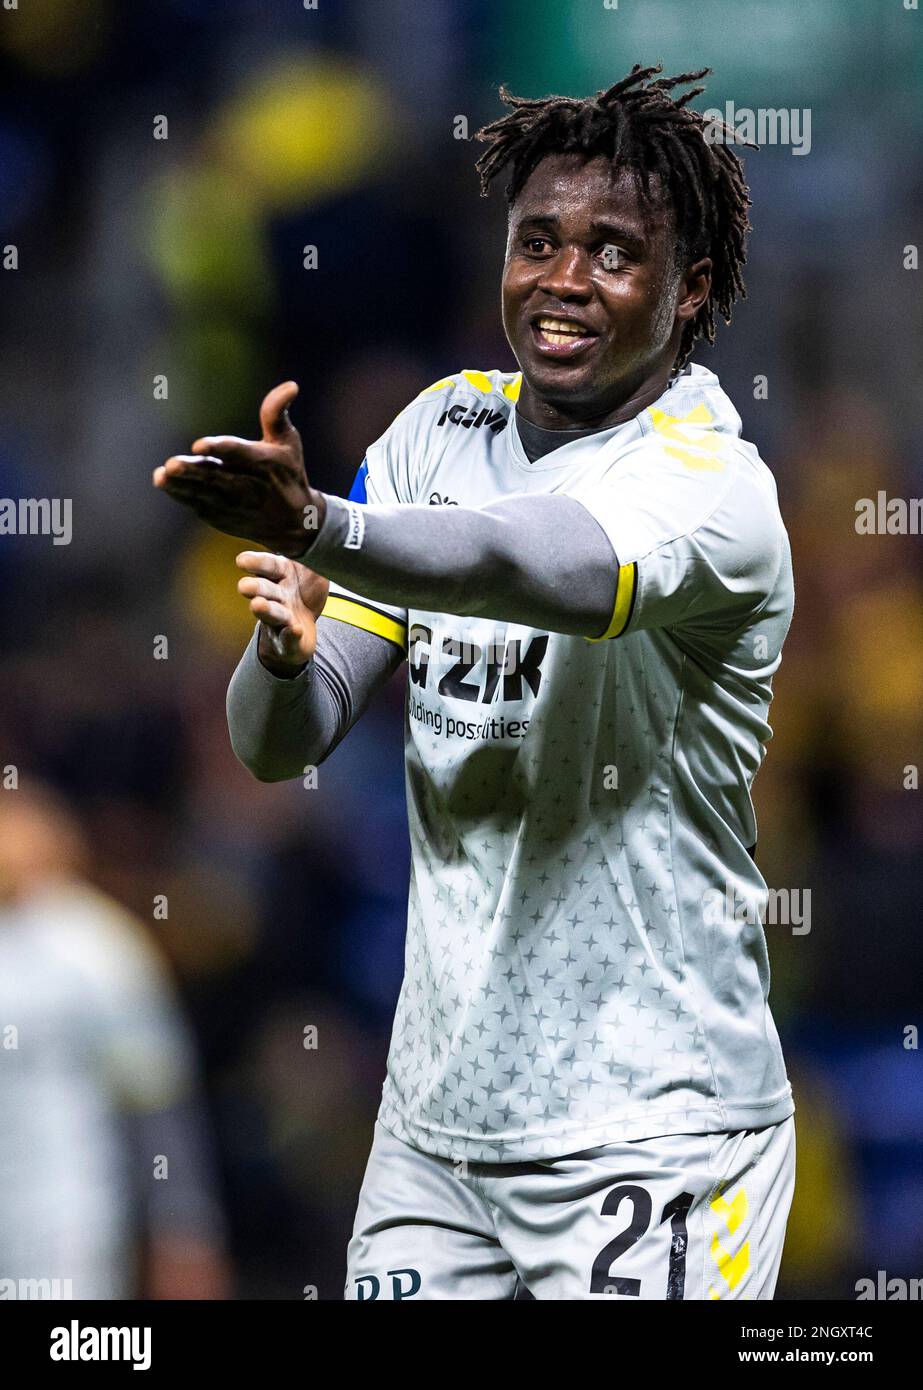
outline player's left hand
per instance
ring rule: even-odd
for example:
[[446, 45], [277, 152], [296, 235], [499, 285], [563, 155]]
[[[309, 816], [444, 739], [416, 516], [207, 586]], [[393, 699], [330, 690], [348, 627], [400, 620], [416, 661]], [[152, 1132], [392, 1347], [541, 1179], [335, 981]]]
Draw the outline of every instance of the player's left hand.
[[261, 441], [250, 441], [230, 436], [208, 436], [193, 442], [190, 454], [171, 457], [153, 472], [153, 484], [192, 509], [203, 520], [221, 532], [259, 542], [277, 554], [294, 557], [304, 553], [313, 531], [324, 518], [323, 495], [311, 488], [306, 475], [300, 435], [289, 418], [288, 410], [300, 388], [291, 380], [270, 390], [260, 408]]

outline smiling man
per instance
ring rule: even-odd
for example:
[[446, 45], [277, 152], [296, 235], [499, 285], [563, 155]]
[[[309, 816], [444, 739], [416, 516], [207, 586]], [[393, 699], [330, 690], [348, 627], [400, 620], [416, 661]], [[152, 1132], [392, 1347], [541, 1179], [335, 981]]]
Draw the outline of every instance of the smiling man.
[[764, 900], [750, 790], [771, 733], [766, 714], [793, 603], [789, 549], [772, 479], [714, 374], [688, 360], [741, 293], [749, 197], [736, 154], [704, 138], [705, 121], [688, 104], [704, 71], [667, 79], [640, 67], [592, 99], [506, 100], [511, 112], [483, 130], [482, 186], [510, 170], [502, 317], [520, 372], [462, 370], [424, 390], [369, 449], [348, 500], [312, 489], [288, 409], [298, 387], [280, 385], [263, 401], [261, 442], [209, 437], [156, 471], [154, 482], [218, 528], [263, 542], [273, 553], [243, 552], [241, 589], [260, 622], [228, 691], [229, 724], [236, 754], [262, 780], [296, 777], [328, 755], [407, 656], [406, 768], [412, 857], [406, 962], [379, 1118], [348, 1257], [347, 1298], [684, 1299], [773, 1297], [794, 1181], [793, 1102], [767, 1000], [769, 965], [759, 916], [712, 905]]

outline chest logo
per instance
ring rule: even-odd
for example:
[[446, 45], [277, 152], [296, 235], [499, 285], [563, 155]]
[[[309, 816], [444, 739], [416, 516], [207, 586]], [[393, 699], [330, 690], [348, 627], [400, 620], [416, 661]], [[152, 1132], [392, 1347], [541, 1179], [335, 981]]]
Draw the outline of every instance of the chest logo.
[[493, 434], [503, 430], [507, 423], [507, 417], [503, 411], [493, 411], [486, 407], [480, 408], [460, 404], [456, 404], [443, 412], [437, 422], [438, 427], [446, 424], [459, 425], [465, 428], [479, 428], [485, 425]]

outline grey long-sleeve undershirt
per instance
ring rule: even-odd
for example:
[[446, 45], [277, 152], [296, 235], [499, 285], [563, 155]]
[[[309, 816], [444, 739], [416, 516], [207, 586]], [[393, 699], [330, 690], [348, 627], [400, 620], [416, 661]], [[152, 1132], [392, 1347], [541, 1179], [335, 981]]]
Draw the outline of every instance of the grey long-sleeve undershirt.
[[330, 754], [367, 707], [375, 693], [403, 661], [403, 650], [391, 641], [338, 620], [329, 619], [318, 625], [316, 657], [292, 678], [273, 675], [258, 659], [259, 623], [232, 677], [227, 694], [227, 716], [232, 748], [238, 758], [259, 781], [278, 781], [302, 776], [306, 767], [317, 766]]
[[[588, 511], [572, 498], [545, 494], [510, 498], [481, 509], [362, 505], [364, 530], [361, 549], [343, 547], [353, 516], [350, 504], [328, 495], [325, 521], [302, 561], [363, 596], [403, 607], [491, 618], [574, 635], [599, 636], [609, 622], [614, 601], [618, 563], [607, 536]], [[258, 627], [232, 678], [226, 700], [231, 743], [237, 757], [259, 780], [274, 781], [301, 776], [305, 767], [317, 765], [336, 747], [404, 657], [401, 649], [386, 639], [335, 619], [319, 624], [316, 656], [296, 677], [273, 676], [258, 659]]]
[[606, 534], [585, 507], [573, 498], [558, 494], [517, 495], [480, 508], [352, 504], [328, 495], [324, 522], [302, 556], [303, 563], [368, 598], [403, 607], [495, 619], [573, 635], [599, 637], [611, 619], [619, 565]]

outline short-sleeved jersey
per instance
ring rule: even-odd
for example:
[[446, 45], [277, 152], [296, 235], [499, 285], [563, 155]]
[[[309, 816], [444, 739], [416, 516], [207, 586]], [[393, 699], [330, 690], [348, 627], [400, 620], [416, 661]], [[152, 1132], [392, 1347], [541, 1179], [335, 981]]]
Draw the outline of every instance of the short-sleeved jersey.
[[423, 391], [369, 450], [351, 495], [361, 502], [477, 507], [517, 494], [544, 492], [572, 496], [591, 512], [611, 541], [618, 578], [612, 620], [597, 640], [539, 631], [513, 623], [388, 607], [333, 586], [327, 612], [404, 644], [407, 652], [406, 775], [412, 857], [405, 978], [398, 1004], [380, 1115], [384, 1128], [427, 1152], [489, 1162], [554, 1157], [620, 1139], [757, 1128], [784, 1120], [794, 1111], [780, 1046], [768, 1005], [769, 965], [760, 912], [767, 888], [751, 854], [757, 837], [750, 789], [771, 733], [766, 714], [793, 603], [790, 553], [772, 478], [713, 373], [695, 365], [675, 379], [657, 402], [627, 423], [572, 441], [530, 464], [516, 432], [519, 375], [465, 370]]

